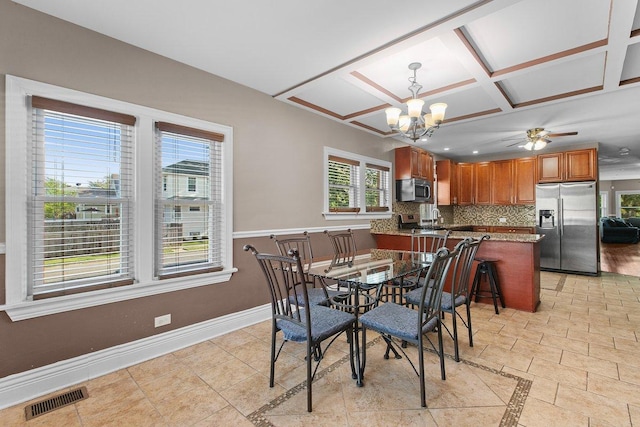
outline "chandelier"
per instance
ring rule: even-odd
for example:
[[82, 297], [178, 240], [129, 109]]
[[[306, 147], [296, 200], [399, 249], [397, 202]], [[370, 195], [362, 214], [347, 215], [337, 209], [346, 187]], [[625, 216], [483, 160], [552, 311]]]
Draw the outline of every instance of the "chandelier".
[[524, 146], [525, 149], [530, 151], [535, 150], [540, 150], [544, 148], [551, 140], [547, 139], [546, 137], [548, 133], [541, 128], [535, 128], [527, 131], [527, 142]]
[[385, 110], [387, 122], [391, 129], [400, 133], [405, 137], [415, 141], [421, 138], [431, 137], [435, 130], [439, 128], [444, 119], [445, 111], [447, 104], [443, 103], [435, 103], [429, 106], [431, 113], [423, 114], [422, 108], [424, 104], [423, 100], [418, 98], [418, 94], [422, 87], [417, 81], [416, 76], [416, 71], [421, 68], [422, 64], [417, 62], [409, 64], [408, 68], [413, 71], [413, 76], [409, 78], [411, 84], [408, 88], [412, 94], [412, 98], [407, 101], [407, 113], [403, 114], [400, 108], [392, 107]]

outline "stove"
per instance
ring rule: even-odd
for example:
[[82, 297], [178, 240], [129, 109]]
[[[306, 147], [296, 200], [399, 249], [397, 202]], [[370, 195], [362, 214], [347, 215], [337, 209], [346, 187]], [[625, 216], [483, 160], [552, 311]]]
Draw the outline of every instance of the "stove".
[[415, 214], [400, 214], [398, 217], [398, 229], [417, 229], [440, 230], [445, 228], [438, 225], [420, 225], [420, 216]]

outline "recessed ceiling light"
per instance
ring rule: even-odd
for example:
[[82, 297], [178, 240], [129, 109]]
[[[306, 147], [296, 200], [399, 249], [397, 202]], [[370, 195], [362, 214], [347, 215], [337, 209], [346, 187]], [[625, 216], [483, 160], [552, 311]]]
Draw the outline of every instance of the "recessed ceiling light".
[[449, 147], [446, 147], [442, 150], [447, 151], [451, 150], [450, 149]]
[[626, 147], [623, 147], [619, 149], [619, 154], [620, 156], [624, 156], [629, 155], [630, 151], [630, 149]]
[[478, 154], [478, 150], [475, 150], [471, 153], [475, 154]]

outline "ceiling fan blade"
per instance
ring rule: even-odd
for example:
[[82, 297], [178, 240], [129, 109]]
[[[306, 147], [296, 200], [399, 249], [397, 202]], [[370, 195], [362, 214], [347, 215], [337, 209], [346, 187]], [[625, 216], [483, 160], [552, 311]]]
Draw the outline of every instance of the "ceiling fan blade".
[[551, 131], [543, 130], [539, 132], [534, 136], [539, 137], [544, 137], [549, 135]]
[[552, 137], [571, 136], [577, 135], [579, 133], [576, 131], [572, 132], [556, 133], [550, 133], [545, 136], [549, 137], [552, 138]]
[[517, 145], [521, 145], [526, 143], [526, 140], [520, 139], [520, 140], [514, 143], [508, 145], [505, 147], [511, 147]]

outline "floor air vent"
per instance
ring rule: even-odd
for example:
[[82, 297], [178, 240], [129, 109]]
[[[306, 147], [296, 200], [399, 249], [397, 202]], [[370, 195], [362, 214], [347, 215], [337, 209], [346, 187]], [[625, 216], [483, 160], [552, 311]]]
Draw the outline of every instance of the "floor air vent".
[[88, 393], [86, 387], [83, 387], [37, 402], [26, 407], [25, 410], [26, 420], [28, 420], [53, 411], [68, 405], [73, 404], [88, 397]]

